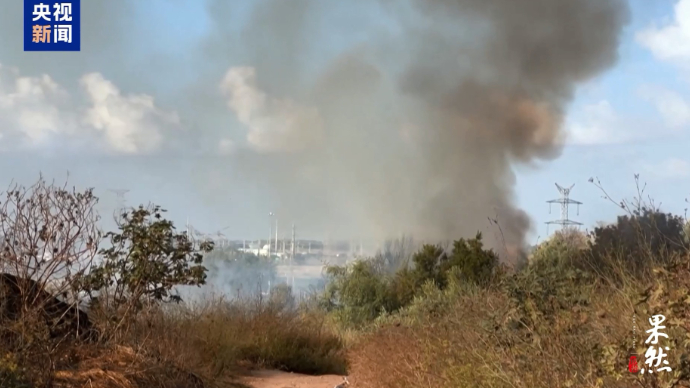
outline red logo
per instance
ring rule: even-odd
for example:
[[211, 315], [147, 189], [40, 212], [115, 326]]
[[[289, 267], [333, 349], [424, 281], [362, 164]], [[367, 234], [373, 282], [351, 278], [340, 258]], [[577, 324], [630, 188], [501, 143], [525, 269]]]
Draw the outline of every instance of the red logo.
[[639, 369], [636, 356], [634, 355], [633, 355], [629, 358], [628, 369], [630, 373], [637, 374], [639, 371]]

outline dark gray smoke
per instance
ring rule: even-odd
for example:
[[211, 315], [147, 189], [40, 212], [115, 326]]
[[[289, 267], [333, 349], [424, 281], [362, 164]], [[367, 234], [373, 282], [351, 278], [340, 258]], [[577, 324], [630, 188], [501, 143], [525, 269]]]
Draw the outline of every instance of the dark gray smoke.
[[[169, 184], [170, 188], [153, 187], [166, 207], [176, 194], [180, 203], [192, 203], [172, 186], [197, 187], [205, 200], [200, 206], [219, 227], [234, 223], [232, 234], [241, 239], [244, 233], [268, 237], [268, 211], [277, 212], [282, 233], [295, 221], [299, 238], [380, 239], [410, 234], [418, 240], [444, 240], [467, 236], [489, 227], [487, 217], [497, 218], [508, 246], [519, 249], [531, 227], [529, 217], [514, 205], [514, 166], [558, 158], [561, 148], [563, 114], [577, 86], [615, 64], [620, 33], [629, 18], [626, 0], [364, 0], [342, 1], [302, 0], [259, 0], [252, 2], [207, 0], [211, 29], [184, 44], [185, 55], [164, 49], [156, 40], [195, 23], [176, 23], [175, 30], [154, 35], [150, 18], [164, 18], [158, 14], [131, 16], [145, 2], [92, 0], [82, 2], [82, 53], [25, 53], [21, 51], [21, 2], [9, 2], [0, 14], [0, 65], [19, 66], [23, 75], [37, 77], [46, 72], [79, 99], [79, 78], [97, 70], [128, 94], [152, 94], [163, 108], [180, 112], [182, 130], [160, 131], [173, 149], [160, 150], [164, 159], [127, 162]], [[109, 163], [78, 159], [74, 164], [105, 181], [119, 176], [127, 185], [135, 178], [122, 174], [124, 158]], [[182, 7], [192, 2], [158, 1], [170, 7]], [[492, 246], [502, 245], [492, 232], [486, 235]], [[224, 159], [210, 158], [218, 149], [228, 153]], [[74, 115], [78, 117], [91, 106], [88, 100]]]
[[[263, 185], [278, 199], [281, 219], [291, 219], [311, 229], [345, 237], [366, 236], [387, 237], [405, 232], [424, 239], [448, 239], [471, 235], [488, 224], [487, 217], [497, 218], [508, 247], [521, 247], [531, 226], [529, 217], [513, 204], [515, 177], [511, 166], [556, 158], [561, 153], [563, 114], [577, 86], [615, 64], [620, 32], [630, 16], [624, 0], [431, 0], [352, 2], [354, 8], [360, 7], [376, 14], [380, 24], [363, 32], [354, 17], [334, 25], [328, 17], [340, 11], [340, 2], [267, 0], [260, 2], [248, 28], [235, 40], [223, 34], [221, 0], [212, 6], [218, 18], [217, 39], [209, 43], [207, 55], [218, 60], [229, 47], [222, 41], [239, 42], [245, 50], [246, 67], [231, 68], [219, 88], [239, 120], [249, 131], [246, 137], [248, 147], [234, 146], [232, 164], [243, 172], [243, 178]], [[312, 65], [318, 54], [325, 51], [314, 42], [340, 28], [346, 34], [361, 35], [360, 43], [348, 47], [319, 69]]]

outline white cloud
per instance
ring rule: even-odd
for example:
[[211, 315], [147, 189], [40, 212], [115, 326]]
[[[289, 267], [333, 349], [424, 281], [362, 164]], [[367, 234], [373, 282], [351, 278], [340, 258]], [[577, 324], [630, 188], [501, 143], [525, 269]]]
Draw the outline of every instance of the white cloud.
[[21, 77], [17, 69], [5, 67], [0, 64], [0, 122], [2, 126], [0, 133], [5, 141], [19, 141], [26, 146], [36, 146], [43, 145], [56, 135], [68, 133], [74, 131], [74, 124], [60, 112], [68, 107], [69, 95], [47, 75], [39, 77]]
[[567, 136], [566, 140], [566, 144], [579, 145], [615, 144], [627, 141], [630, 137], [630, 133], [623, 128], [622, 121], [618, 116], [608, 101], [603, 100], [596, 103], [584, 106], [581, 112], [577, 112], [573, 115], [569, 116], [565, 124]]
[[18, 70], [0, 65], [0, 149], [48, 147], [59, 148], [66, 144], [86, 144], [93, 149], [98, 148], [119, 153], [146, 153], [160, 148], [166, 129], [179, 126], [179, 119], [175, 112], [166, 112], [155, 106], [153, 98], [146, 95], [122, 95], [116, 86], [98, 73], [88, 74], [82, 77], [80, 83], [87, 96], [88, 101], [78, 101], [48, 75], [33, 77], [21, 76]]
[[651, 175], [660, 178], [664, 178], [668, 179], [673, 178], [686, 178], [690, 177], [690, 163], [686, 160], [678, 158], [670, 158], [656, 164], [648, 164], [644, 165], [644, 170]]
[[123, 96], [113, 83], [103, 78], [102, 74], [92, 73], [82, 77], [80, 81], [91, 101], [92, 105], [85, 115], [85, 122], [103, 133], [108, 143], [113, 150], [124, 153], [148, 153], [159, 148], [163, 140], [163, 133], [167, 128], [178, 126], [180, 122], [179, 118], [175, 112], [166, 112], [156, 107], [153, 98], [147, 95], [137, 95]]
[[690, 124], [690, 103], [684, 97], [677, 93], [663, 88], [653, 87], [642, 87], [640, 91], [642, 96], [653, 103], [661, 115], [668, 127], [675, 128], [679, 128]]
[[565, 121], [566, 145], [607, 145], [626, 144], [644, 141], [651, 139], [659, 139], [677, 136], [680, 128], [685, 128], [690, 122], [690, 104], [678, 94], [661, 88], [646, 87], [641, 89], [641, 95], [652, 102], [658, 109], [664, 122], [660, 123], [653, 117], [641, 117], [634, 111], [622, 115], [606, 100], [584, 106], [570, 112]]
[[322, 119], [317, 109], [300, 105], [290, 100], [283, 100], [269, 97], [262, 91], [257, 88], [255, 69], [250, 67], [235, 67], [229, 69], [220, 85], [220, 90], [228, 100], [228, 105], [235, 113], [239, 121], [248, 127], [247, 140], [250, 146], [260, 152], [298, 151], [304, 149], [320, 142], [322, 137]]
[[636, 37], [638, 42], [649, 49], [658, 59], [675, 62], [684, 65], [686, 60], [690, 59], [690, 0], [679, 0], [674, 7], [674, 13], [672, 21], [663, 25], [650, 27], [638, 33]]

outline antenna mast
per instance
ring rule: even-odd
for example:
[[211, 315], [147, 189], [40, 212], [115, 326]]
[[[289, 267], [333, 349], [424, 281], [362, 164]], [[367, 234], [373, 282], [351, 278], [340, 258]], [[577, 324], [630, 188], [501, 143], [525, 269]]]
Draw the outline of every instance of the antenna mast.
[[547, 235], [548, 233], [548, 226], [552, 224], [560, 225], [562, 230], [569, 229], [576, 226], [578, 227], [583, 224], [569, 219], [569, 206], [572, 204], [577, 205], [577, 213], [579, 216], [579, 206], [583, 203], [569, 198], [569, 196], [574, 184], [567, 188], [565, 188], [556, 183], [555, 184], [561, 195], [561, 198], [547, 201], [549, 204], [549, 210], [551, 213], [551, 204], [558, 203], [561, 207], [561, 218], [558, 220], [554, 220], [546, 222], [547, 226]]
[[294, 277], [292, 265], [295, 257], [296, 251], [296, 240], [295, 225], [293, 222], [292, 227], [292, 242], [291, 253], [290, 257], [289, 268], [291, 279], [291, 287], [295, 288], [294, 287]]

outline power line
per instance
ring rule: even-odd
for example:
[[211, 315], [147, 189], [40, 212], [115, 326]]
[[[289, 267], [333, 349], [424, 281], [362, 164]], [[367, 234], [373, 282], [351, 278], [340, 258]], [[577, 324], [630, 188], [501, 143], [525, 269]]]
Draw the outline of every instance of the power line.
[[549, 204], [549, 213], [551, 213], [551, 204], [558, 203], [561, 207], [561, 218], [558, 220], [554, 220], [546, 222], [547, 226], [547, 235], [548, 233], [548, 226], [552, 224], [561, 225], [561, 230], [571, 228], [576, 226], [578, 227], [583, 224], [569, 219], [569, 206], [572, 204], [577, 205], [577, 213], [579, 216], [579, 206], [584, 203], [569, 198], [569, 196], [574, 184], [567, 188], [563, 187], [557, 184], [555, 184], [561, 195], [561, 198], [547, 201]]

